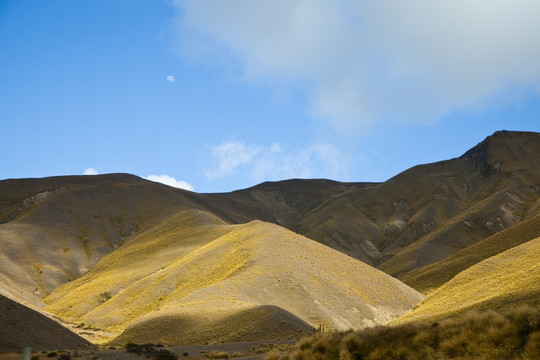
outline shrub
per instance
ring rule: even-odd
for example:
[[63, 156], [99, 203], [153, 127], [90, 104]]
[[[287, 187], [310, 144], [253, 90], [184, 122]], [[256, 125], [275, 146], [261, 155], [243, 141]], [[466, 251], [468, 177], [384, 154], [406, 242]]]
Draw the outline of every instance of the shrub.
[[311, 337], [304, 337], [298, 342], [297, 347], [301, 350], [303, 351], [304, 350], [310, 349], [312, 344], [313, 338]]
[[153, 360], [176, 360], [178, 359], [178, 355], [166, 349], [162, 349], [158, 350], [154, 350], [151, 356]]
[[101, 304], [105, 303], [106, 302], [112, 298], [112, 294], [111, 296], [110, 292], [104, 292], [100, 294], [98, 298], [98, 303]]
[[264, 358], [264, 360], [279, 360], [281, 355], [280, 356], [280, 352], [277, 350], [272, 350], [268, 352]]
[[210, 355], [209, 355], [211, 359], [227, 359], [229, 358], [229, 354], [226, 352], [217, 352], [215, 351], [211, 352]]
[[48, 353], [47, 352], [47, 357], [52, 358], [52, 357], [56, 357], [57, 356], [57, 352], [53, 351]]

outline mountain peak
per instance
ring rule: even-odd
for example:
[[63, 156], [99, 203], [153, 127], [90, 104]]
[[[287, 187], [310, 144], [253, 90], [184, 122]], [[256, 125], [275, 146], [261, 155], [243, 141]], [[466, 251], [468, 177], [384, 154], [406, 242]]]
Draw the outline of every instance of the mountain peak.
[[531, 166], [530, 161], [535, 161], [535, 154], [540, 153], [540, 133], [533, 132], [500, 130], [502, 131], [497, 131], [469, 150], [459, 158], [469, 160], [474, 167], [488, 167], [488, 168], [504, 166], [506, 170], [515, 170], [519, 168], [527, 168]]

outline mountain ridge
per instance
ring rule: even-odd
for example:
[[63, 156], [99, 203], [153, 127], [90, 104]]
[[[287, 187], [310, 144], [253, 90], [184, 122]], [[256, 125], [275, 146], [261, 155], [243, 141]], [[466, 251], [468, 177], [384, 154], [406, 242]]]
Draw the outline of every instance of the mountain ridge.
[[[413, 167], [381, 183], [344, 183], [323, 179], [293, 179], [266, 183], [228, 193], [196, 193], [149, 181], [130, 174], [54, 177], [39, 179], [11, 179], [0, 181], [0, 294], [38, 310], [46, 307], [74, 322], [101, 323], [105, 308], [121, 299], [120, 292], [145, 278], [154, 279], [167, 273], [159, 269], [174, 256], [186, 256], [190, 251], [202, 251], [214, 235], [219, 238], [236, 229], [247, 229], [246, 245], [254, 242], [248, 235], [269, 239], [280, 234], [287, 238], [302, 237], [302, 245], [315, 250], [309, 241], [314, 240], [352, 258], [377, 268], [425, 293], [431, 293], [476, 264], [535, 238], [540, 211], [540, 133], [500, 131], [495, 133], [456, 158]], [[339, 317], [326, 310], [319, 314], [320, 321], [310, 320], [309, 314], [286, 303], [268, 303], [259, 298], [245, 298], [230, 318], [252, 319], [250, 314], [264, 314], [276, 332], [259, 332], [260, 336], [293, 336], [296, 331], [323, 324], [330, 327], [332, 318], [354, 319], [356, 315], [339, 310]], [[99, 324], [116, 336], [126, 331], [124, 339], [131, 341], [134, 335], [151, 337], [155, 317], [143, 307], [157, 308], [159, 297], [147, 303], [119, 302], [118, 308], [145, 310], [123, 321], [118, 320], [127, 314], [118, 314], [113, 322]], [[131, 267], [131, 277], [113, 291], [85, 290], [81, 281], [95, 275], [97, 279], [105, 263], [110, 265], [115, 256], [123, 268]], [[220, 318], [194, 322], [191, 312], [163, 317], [197, 325], [199, 340], [216, 341], [208, 332], [213, 328], [220, 328]], [[216, 283], [241, 275], [253, 262], [247, 258], [236, 267], [222, 266], [216, 273], [230, 274]], [[149, 272], [137, 274], [145, 268], [144, 261], [138, 258], [137, 251], [152, 253], [157, 267]], [[75, 315], [66, 312], [70, 305], [74, 312], [76, 296], [87, 296], [91, 307]], [[273, 319], [278, 318], [296, 325], [279, 330]], [[121, 261], [118, 254], [139, 263], [139, 267]], [[379, 324], [391, 320], [392, 315], [363, 325]], [[414, 306], [408, 299], [396, 314]], [[246, 334], [247, 328], [240, 327], [230, 333]], [[483, 246], [487, 251], [476, 251], [480, 256], [466, 255]], [[422, 297], [418, 294], [410, 293], [417, 301]], [[315, 305], [319, 312], [327, 305]], [[113, 275], [107, 275], [104, 282], [111, 281]], [[199, 307], [184, 305], [196, 312]], [[364, 319], [369, 319], [369, 311], [362, 314]], [[323, 283], [332, 284], [331, 278], [326, 278]], [[129, 248], [138, 250], [127, 254]]]

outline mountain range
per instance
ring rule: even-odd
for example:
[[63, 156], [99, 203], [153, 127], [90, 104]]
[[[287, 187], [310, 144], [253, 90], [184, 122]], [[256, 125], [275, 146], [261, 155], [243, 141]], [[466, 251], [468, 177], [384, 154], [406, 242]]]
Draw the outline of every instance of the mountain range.
[[[499, 308], [538, 301], [538, 238], [540, 234], [540, 133], [499, 131], [455, 159], [413, 167], [382, 183], [345, 183], [320, 179], [296, 179], [266, 183], [229, 193], [201, 194], [174, 188], [127, 174], [0, 180], [0, 294], [61, 323], [95, 343], [124, 344], [128, 342], [197, 343], [295, 339], [320, 326], [338, 330], [454, 316], [472, 308]], [[465, 286], [477, 282], [477, 291]]]

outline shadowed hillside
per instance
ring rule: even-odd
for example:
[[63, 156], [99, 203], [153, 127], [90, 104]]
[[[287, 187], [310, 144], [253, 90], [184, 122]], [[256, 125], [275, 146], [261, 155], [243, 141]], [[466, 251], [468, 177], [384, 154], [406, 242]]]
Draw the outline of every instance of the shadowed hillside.
[[24, 346], [32, 347], [33, 351], [56, 349], [70, 349], [74, 350], [89, 349], [93, 346], [82, 338], [47, 317], [12, 300], [0, 295], [0, 353], [13, 352], [20, 352]]
[[538, 202], [540, 195], [540, 134], [534, 133], [506, 132], [497, 132], [459, 158], [445, 162], [414, 168], [384, 183], [385, 189], [399, 182], [403, 186], [415, 181], [417, 186], [407, 186], [407, 193], [403, 198], [403, 206], [410, 215], [405, 226], [406, 230], [400, 236], [400, 241], [404, 247], [394, 249], [386, 248], [380, 269], [399, 278], [404, 277], [409, 271], [444, 259], [460, 250], [500, 231], [515, 225], [539, 213]]
[[304, 321], [290, 313], [276, 306], [262, 305], [227, 311], [214, 311], [210, 309], [196, 313], [189, 311], [179, 311], [171, 310], [145, 316], [138, 320], [124, 331], [120, 336], [112, 341], [109, 345], [123, 346], [131, 342], [142, 343], [157, 342], [165, 344], [213, 344], [243, 342], [254, 342], [268, 340], [294, 340], [313, 333], [313, 327]]

